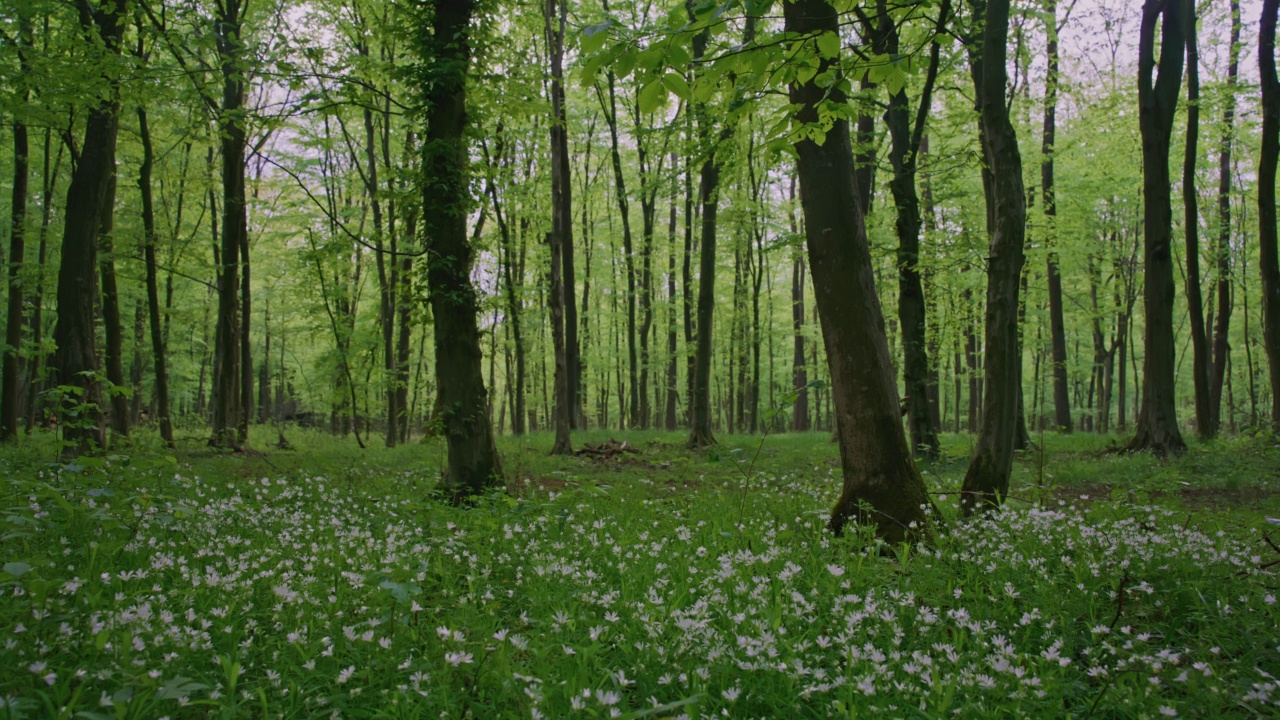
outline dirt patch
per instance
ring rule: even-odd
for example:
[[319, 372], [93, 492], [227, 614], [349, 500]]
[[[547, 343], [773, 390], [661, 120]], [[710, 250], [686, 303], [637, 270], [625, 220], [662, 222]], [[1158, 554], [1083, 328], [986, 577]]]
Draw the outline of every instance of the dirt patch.
[[[1153, 500], [1175, 496], [1188, 508], [1217, 510], [1249, 508], [1260, 509], [1266, 501], [1280, 496], [1280, 489], [1261, 486], [1242, 486], [1233, 488], [1223, 487], [1185, 487], [1175, 492], [1132, 488], [1133, 494], [1144, 493]], [[1082, 483], [1054, 488], [1053, 495], [1056, 499], [1087, 504], [1112, 500], [1116, 486], [1105, 483]]]

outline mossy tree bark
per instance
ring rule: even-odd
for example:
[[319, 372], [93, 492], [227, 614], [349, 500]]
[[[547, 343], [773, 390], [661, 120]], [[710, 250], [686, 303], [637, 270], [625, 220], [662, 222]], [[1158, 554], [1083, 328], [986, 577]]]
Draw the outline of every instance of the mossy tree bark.
[[429, 298], [435, 321], [435, 351], [439, 410], [437, 418], [447, 442], [448, 461], [443, 485], [454, 504], [502, 486], [502, 474], [487, 408], [478, 322], [478, 299], [470, 277], [475, 254], [468, 238], [469, 183], [466, 85], [471, 53], [470, 27], [476, 4], [473, 0], [436, 3], [423, 53], [427, 67], [423, 78], [428, 117], [423, 146], [423, 228], [427, 246], [427, 275]]

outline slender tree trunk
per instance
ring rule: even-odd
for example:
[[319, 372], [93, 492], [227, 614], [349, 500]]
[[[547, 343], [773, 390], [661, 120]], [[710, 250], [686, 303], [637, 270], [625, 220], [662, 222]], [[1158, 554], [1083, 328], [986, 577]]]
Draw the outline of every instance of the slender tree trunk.
[[162, 439], [168, 448], [175, 447], [170, 411], [169, 383], [166, 350], [161, 326], [157, 268], [155, 247], [156, 239], [152, 191], [152, 174], [154, 155], [146, 110], [140, 107], [137, 110], [143, 153], [138, 182], [142, 201], [142, 214], [144, 234], [143, 242], [149, 326], [156, 380], [156, 414]]
[[1232, 269], [1231, 228], [1231, 164], [1235, 114], [1235, 99], [1239, 66], [1241, 21], [1239, 0], [1230, 0], [1231, 24], [1228, 71], [1219, 160], [1218, 211], [1218, 240], [1216, 252], [1216, 273], [1217, 304], [1212, 369], [1210, 380], [1210, 409], [1213, 425], [1221, 428], [1221, 405], [1224, 380], [1230, 352], [1229, 333], [1233, 302], [1231, 280]]
[[[20, 354], [23, 332], [24, 286], [22, 280], [22, 270], [25, 257], [25, 243], [29, 178], [29, 146], [27, 124], [22, 120], [20, 108], [13, 122], [13, 138], [14, 160], [9, 251], [9, 262], [6, 275], [8, 292], [5, 342], [0, 380], [0, 443], [16, 440], [20, 413]], [[31, 68], [28, 54], [31, 50], [32, 36], [30, 20], [21, 9], [18, 13], [18, 46], [19, 68], [24, 79], [31, 74]], [[20, 102], [25, 105], [30, 101], [30, 88], [20, 80], [22, 87]]]
[[119, 291], [115, 273], [114, 250], [114, 202], [116, 194], [116, 179], [113, 173], [107, 199], [107, 207], [102, 216], [99, 244], [99, 267], [102, 296], [101, 309], [105, 340], [104, 357], [105, 373], [108, 381], [112, 387], [108, 399], [110, 410], [110, 425], [114, 435], [126, 439], [129, 434], [129, 401], [125, 393], [128, 389], [123, 370], [123, 330], [119, 304]]
[[1059, 240], [1056, 223], [1056, 193], [1054, 171], [1054, 160], [1056, 152], [1056, 112], [1059, 78], [1057, 0], [1046, 0], [1045, 14], [1048, 34], [1047, 51], [1048, 72], [1046, 81], [1042, 136], [1041, 186], [1043, 201], [1043, 210], [1050, 248], [1047, 258], [1047, 272], [1055, 417], [1054, 423], [1059, 432], [1070, 433], [1073, 429], [1069, 397], [1062, 280], [1059, 270], [1059, 259], [1056, 249]]
[[677, 256], [677, 211], [676, 190], [678, 174], [678, 156], [674, 151], [671, 155], [672, 181], [670, 189], [670, 205], [668, 230], [667, 305], [667, 348], [668, 356], [666, 376], [666, 397], [663, 428], [673, 432], [678, 426], [678, 338], [676, 318], [677, 308], [676, 260]]
[[1189, 8], [1186, 29], [1187, 97], [1187, 121], [1182, 181], [1186, 274], [1186, 291], [1192, 343], [1192, 364], [1197, 436], [1202, 439], [1211, 438], [1218, 433], [1211, 406], [1210, 380], [1212, 357], [1206, 333], [1201, 287], [1198, 198], [1195, 178], [1198, 153], [1200, 96], [1195, 6], [1188, 0]]
[[1269, 375], [1272, 394], [1271, 419], [1273, 431], [1280, 432], [1280, 261], [1277, 250], [1277, 228], [1276, 187], [1277, 160], [1280, 155], [1280, 80], [1277, 76], [1276, 61], [1276, 38], [1277, 12], [1280, 8], [1280, 0], [1264, 0], [1259, 40], [1259, 59], [1262, 93], [1262, 139], [1258, 175], [1259, 235], [1259, 253], [1263, 300], [1264, 337], [1269, 366]]
[[44, 138], [41, 201], [42, 208], [37, 257], [38, 272], [32, 297], [31, 328], [34, 351], [27, 369], [28, 384], [27, 393], [27, 419], [26, 428], [29, 433], [38, 422], [42, 427], [48, 423], [44, 413], [44, 405], [39, 394], [44, 383], [44, 365], [46, 357], [42, 348], [44, 337], [43, 315], [45, 288], [44, 281], [48, 247], [48, 236], [52, 218], [54, 199], [64, 145], [59, 143], [55, 160], [50, 164], [52, 131], [46, 128]]
[[[1178, 426], [1175, 401], [1175, 341], [1172, 314], [1175, 297], [1171, 248], [1171, 182], [1168, 166], [1171, 137], [1185, 54], [1189, 3], [1145, 0], [1140, 29], [1139, 52], [1139, 121], [1142, 138], [1144, 178], [1143, 206], [1144, 224], [1144, 256], [1145, 368], [1143, 376], [1141, 409], [1136, 419], [1136, 433], [1128, 448], [1132, 450], [1150, 450], [1160, 455], [1181, 453], [1186, 447]], [[1161, 27], [1159, 73], [1154, 82], [1152, 76], [1156, 71], [1155, 30], [1158, 20]]]
[[[849, 521], [874, 525], [878, 535], [890, 543], [931, 536], [930, 517], [924, 512], [931, 504], [902, 429], [893, 367], [883, 329], [883, 315], [876, 290], [864, 216], [859, 202], [848, 122], [839, 118], [831, 124], [821, 145], [810, 138], [796, 143], [807, 244], [831, 376], [844, 487], [828, 524], [838, 534]], [[801, 0], [784, 5], [786, 31], [805, 37], [838, 31], [837, 16], [826, 0]], [[811, 80], [790, 85], [789, 98], [798, 107], [797, 120], [807, 123], [817, 122], [819, 103], [846, 101], [838, 87], [823, 88]], [[819, 69], [820, 73], [837, 61], [823, 57]]]
[[[792, 291], [791, 295], [793, 346], [792, 369], [792, 388], [795, 393], [792, 410], [791, 431], [802, 432], [810, 430], [809, 393], [804, 335], [805, 309], [804, 293], [805, 279], [805, 264], [803, 250], [798, 247], [793, 250], [792, 263]], [[798, 229], [795, 216], [796, 194], [796, 183], [794, 176], [790, 184], [788, 218], [792, 234], [798, 236]]]
[[971, 0], [977, 17], [982, 19], [981, 45], [971, 49], [971, 63], [979, 112], [985, 163], [990, 169], [990, 182], [987, 200], [991, 235], [987, 279], [984, 361], [985, 381], [981, 427], [974, 455], [963, 482], [961, 501], [966, 513], [1000, 504], [1007, 493], [1019, 420], [1021, 362], [1018, 337], [1019, 286], [1022, 272], [1026, 206], [1021, 162], [1016, 135], [1005, 103], [1007, 38], [1009, 27], [1009, 0]]
[[[930, 59], [924, 87], [915, 118], [912, 122], [905, 88], [891, 94], [885, 118], [891, 138], [890, 161], [894, 173], [889, 185], [896, 207], [895, 227], [898, 240], [897, 260], [899, 277], [898, 318], [902, 328], [904, 397], [912, 449], [920, 457], [937, 457], [940, 451], [938, 432], [929, 405], [929, 374], [925, 298], [920, 269], [920, 240], [922, 221], [916, 182], [919, 149], [931, 104], [932, 91], [937, 77], [941, 45], [935, 41], [930, 48]], [[883, 52], [893, 54], [899, 53], [898, 29], [889, 22], [884, 0], [880, 0], [879, 11], [882, 22]], [[941, 7], [938, 28], [944, 27], [951, 8], [948, 0]]]
[[475, 7], [474, 0], [460, 0], [435, 6], [427, 56], [434, 60], [424, 84], [429, 115], [424, 143], [423, 176], [433, 180], [424, 186], [423, 213], [424, 237], [428, 239], [427, 283], [435, 322], [435, 350], [440, 412], [439, 419], [448, 447], [448, 465], [442, 485], [454, 503], [465, 502], [468, 498], [502, 486], [502, 472], [487, 411], [487, 395], [482, 374], [477, 295], [470, 278], [474, 254], [467, 235], [468, 176], [466, 80], [471, 57], [470, 28]]

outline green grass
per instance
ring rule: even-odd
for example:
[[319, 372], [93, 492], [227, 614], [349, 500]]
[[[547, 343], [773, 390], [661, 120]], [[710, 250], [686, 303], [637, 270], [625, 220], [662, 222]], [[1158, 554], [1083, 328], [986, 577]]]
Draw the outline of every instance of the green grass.
[[[171, 455], [145, 435], [131, 450], [62, 466], [51, 438], [35, 437], [0, 454], [4, 483], [0, 584], [0, 717], [136, 718], [327, 717], [481, 718], [636, 717], [1248, 717], [1280, 712], [1280, 584], [1267, 564], [1280, 558], [1262, 537], [1274, 510], [1280, 450], [1274, 441], [1247, 438], [1196, 445], [1177, 461], [1106, 453], [1108, 438], [1046, 436], [1017, 462], [1007, 511], [966, 523], [955, 517], [968, 437], [946, 436], [946, 458], [922, 468], [949, 526], [934, 548], [883, 547], [863, 532], [834, 539], [822, 528], [840, 481], [835, 447], [826, 433], [722, 438], [712, 451], [688, 452], [681, 433], [582, 433], [574, 443], [625, 440], [637, 450], [606, 459], [548, 457], [549, 435], [500, 440], [510, 489], [462, 511], [428, 499], [444, 457], [440, 440], [361, 451], [352, 442], [294, 430], [294, 450], [227, 455], [190, 445]], [[263, 432], [252, 445], [268, 448], [275, 434]]]

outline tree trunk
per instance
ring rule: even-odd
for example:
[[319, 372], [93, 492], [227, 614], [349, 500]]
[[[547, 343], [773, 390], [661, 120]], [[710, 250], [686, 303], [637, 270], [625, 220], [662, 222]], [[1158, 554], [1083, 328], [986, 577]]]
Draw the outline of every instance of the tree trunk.
[[984, 360], [985, 386], [982, 408], [982, 420], [974, 456], [963, 481], [961, 501], [966, 514], [1001, 503], [1007, 493], [1019, 420], [1021, 363], [1018, 336], [1019, 287], [1024, 260], [1025, 200], [1021, 162], [1016, 135], [1005, 103], [1007, 38], [1009, 26], [1009, 0], [973, 0], [975, 15], [983, 19], [981, 45], [970, 49], [973, 76], [979, 112], [985, 164], [991, 170], [987, 203], [991, 235], [987, 277]]
[[64, 146], [60, 142], [55, 160], [50, 164], [52, 131], [46, 128], [44, 138], [41, 202], [42, 207], [37, 256], [38, 273], [31, 301], [33, 306], [30, 322], [34, 351], [26, 371], [28, 380], [27, 395], [27, 416], [26, 429], [29, 433], [35, 425], [46, 426], [47, 418], [44, 413], [45, 405], [39, 394], [44, 383], [43, 371], [46, 356], [42, 348], [44, 338], [43, 315], [45, 287], [44, 279], [47, 256], [49, 228], [51, 224], [56, 187]]
[[[849, 521], [874, 525], [878, 536], [891, 543], [930, 537], [930, 518], [925, 511], [931, 504], [902, 429], [894, 371], [883, 329], [883, 316], [875, 286], [873, 268], [855, 176], [853, 151], [847, 120], [834, 119], [820, 144], [808, 138], [796, 143], [807, 247], [830, 369], [844, 485], [828, 526], [838, 534]], [[836, 12], [826, 0], [801, 0], [784, 5], [786, 31], [806, 37], [838, 32]], [[846, 101], [838, 87], [824, 88], [811, 80], [789, 86], [790, 101], [798, 107], [797, 120], [816, 124], [820, 103]], [[818, 71], [830, 68], [835, 61], [823, 57]]]
[[1217, 304], [1212, 369], [1210, 380], [1210, 409], [1213, 426], [1220, 429], [1222, 392], [1230, 348], [1229, 339], [1230, 320], [1233, 308], [1231, 281], [1231, 163], [1235, 113], [1235, 98], [1239, 65], [1241, 22], [1239, 0], [1230, 0], [1231, 27], [1228, 71], [1219, 163], [1218, 208], [1218, 242], [1216, 251], [1217, 291]]
[[[29, 154], [28, 129], [20, 114], [26, 108], [20, 108], [13, 122], [13, 137], [14, 157], [9, 254], [9, 262], [6, 275], [8, 292], [5, 342], [0, 380], [0, 443], [16, 439], [20, 412], [20, 351], [22, 342], [24, 293], [22, 271], [25, 255], [25, 243], [29, 178]], [[22, 10], [18, 12], [18, 54], [21, 77], [29, 77], [31, 70], [28, 54], [32, 43], [30, 20]], [[30, 88], [23, 81], [20, 101], [23, 106], [30, 101]]]
[[1187, 99], [1187, 121], [1182, 181], [1186, 275], [1186, 291], [1192, 343], [1192, 364], [1197, 436], [1204, 440], [1218, 434], [1212, 410], [1210, 382], [1212, 355], [1207, 340], [1201, 288], [1198, 199], [1195, 174], [1198, 156], [1199, 114], [1200, 96], [1195, 6], [1190, 4], [1186, 27]]
[[563, 254], [572, 251], [572, 216], [571, 183], [563, 77], [564, 35], [568, 0], [560, 0], [558, 14], [556, 0], [545, 0], [545, 30], [551, 58], [551, 78], [550, 90], [552, 115], [550, 133], [552, 196], [552, 229], [547, 238], [550, 248], [550, 298], [555, 367], [554, 382], [555, 396], [553, 418], [555, 437], [551, 455], [572, 454], [570, 435], [573, 401], [567, 347], [565, 307], [566, 299], [573, 296], [573, 288], [565, 286]]
[[240, 253], [247, 231], [245, 179], [246, 122], [244, 117], [245, 81], [243, 65], [245, 50], [241, 25], [244, 9], [243, 0], [227, 0], [219, 5], [215, 23], [217, 47], [223, 82], [223, 94], [218, 118], [222, 164], [223, 213], [218, 284], [218, 308], [214, 340], [215, 368], [212, 397], [212, 429], [209, 446], [238, 450], [241, 444], [237, 431], [241, 411], [240, 372], [241, 348]]
[[[802, 432], [810, 430], [808, 379], [803, 330], [805, 318], [804, 288], [805, 282], [805, 267], [804, 256], [801, 248], [797, 247], [793, 250], [792, 265], [792, 291], [791, 295], [792, 311], [793, 352], [792, 365], [792, 388], [795, 393], [792, 410], [791, 431]], [[794, 178], [791, 182], [789, 196], [791, 204], [788, 210], [788, 218], [792, 234], [799, 236], [794, 213], [796, 197], [796, 184]]]
[[676, 180], [678, 176], [677, 154], [673, 152], [670, 157], [673, 174], [669, 200], [670, 204], [668, 229], [667, 316], [667, 348], [668, 354], [666, 376], [666, 397], [663, 426], [667, 431], [675, 431], [678, 426], [678, 338], [676, 318], [677, 299], [676, 268], [677, 247], [676, 242], [677, 221]]
[[[885, 119], [891, 139], [890, 160], [893, 171], [890, 187], [896, 210], [895, 228], [898, 240], [897, 261], [899, 278], [898, 317], [902, 330], [905, 405], [912, 449], [919, 456], [933, 458], [940, 454], [938, 433], [929, 404], [929, 366], [925, 298], [920, 269], [920, 240], [922, 221], [916, 182], [919, 150], [931, 104], [932, 92], [938, 71], [941, 45], [936, 42], [931, 44], [929, 65], [921, 98], [912, 123], [905, 87], [890, 95]], [[881, 19], [883, 44], [880, 51], [892, 55], [900, 52], [898, 28], [889, 22], [884, 0], [880, 0], [879, 11]], [[939, 29], [945, 27], [950, 9], [950, 0], [944, 0], [938, 22]]]
[[152, 192], [152, 172], [154, 156], [147, 114], [140, 106], [137, 110], [143, 153], [142, 163], [139, 172], [139, 186], [142, 202], [142, 214], [144, 233], [143, 244], [148, 312], [154, 369], [156, 380], [156, 413], [161, 436], [166, 446], [172, 449], [175, 445], [170, 414], [170, 402], [166, 350], [161, 326], [157, 268], [155, 247], [156, 237]]
[[448, 445], [448, 463], [442, 486], [455, 504], [465, 502], [468, 498], [502, 487], [502, 472], [487, 411], [487, 395], [482, 374], [477, 295], [470, 278], [475, 253], [467, 237], [468, 176], [466, 80], [471, 57], [470, 30], [475, 0], [460, 0], [436, 5], [427, 52], [434, 64], [425, 73], [422, 85], [429, 110], [424, 144], [423, 177], [430, 179], [424, 184], [422, 217], [428, 250], [427, 280], [435, 324], [435, 350], [440, 412], [438, 418]]
[[[1178, 426], [1175, 401], [1175, 341], [1172, 314], [1175, 298], [1171, 244], [1171, 182], [1168, 164], [1172, 131], [1183, 67], [1187, 28], [1187, 3], [1162, 0], [1145, 0], [1140, 30], [1139, 51], [1139, 120], [1142, 139], [1144, 178], [1143, 206], [1144, 224], [1144, 257], [1145, 369], [1143, 375], [1141, 408], [1136, 419], [1136, 434], [1128, 446], [1129, 450], [1150, 450], [1160, 455], [1183, 452], [1186, 448]], [[1153, 83], [1152, 75], [1156, 71], [1155, 28], [1158, 21], [1161, 27], [1159, 74]]]
[[1060, 432], [1069, 433], [1073, 430], [1069, 394], [1062, 283], [1057, 252], [1058, 237], [1056, 223], [1056, 195], [1054, 171], [1054, 161], [1056, 150], [1056, 110], [1059, 81], [1059, 69], [1057, 0], [1046, 0], [1045, 12], [1048, 38], [1047, 49], [1048, 74], [1046, 79], [1042, 137], [1041, 181], [1043, 202], [1043, 210], [1050, 249], [1047, 259], [1047, 272], [1055, 417], [1055, 426]]
[[1280, 155], [1280, 80], [1277, 76], [1276, 61], [1276, 23], [1280, 0], [1264, 0], [1260, 30], [1259, 58], [1262, 94], [1262, 138], [1258, 177], [1259, 228], [1259, 254], [1263, 296], [1264, 337], [1269, 365], [1269, 375], [1272, 394], [1271, 421], [1273, 432], [1280, 432], [1280, 262], [1277, 251], [1277, 234], [1276, 185], [1277, 160]]
[[127, 438], [129, 434], [129, 401], [126, 393], [129, 387], [125, 379], [123, 368], [123, 329], [119, 305], [119, 291], [115, 273], [114, 252], [114, 202], [116, 194], [116, 179], [113, 173], [107, 200], [107, 209], [103, 212], [99, 241], [99, 267], [102, 296], [101, 301], [101, 311], [105, 337], [104, 360], [106, 377], [111, 387], [108, 394], [108, 401], [110, 408], [110, 425], [114, 436]]
[[[95, 310], [98, 239], [104, 216], [112, 211], [111, 202], [115, 173], [119, 110], [115, 80], [108, 80], [108, 94], [89, 109], [85, 122], [85, 134], [67, 193], [57, 295], [58, 319], [53, 333], [57, 349], [53, 357], [51, 386], [71, 386], [77, 388], [78, 396], [64, 398], [62, 425], [64, 442], [63, 455], [75, 456], [104, 446], [98, 360], [95, 345]], [[127, 17], [124, 0], [112, 0], [94, 12], [89, 4], [80, 4], [80, 26], [85, 33], [99, 38], [110, 56], [118, 55]], [[65, 415], [74, 406], [75, 416]]]

